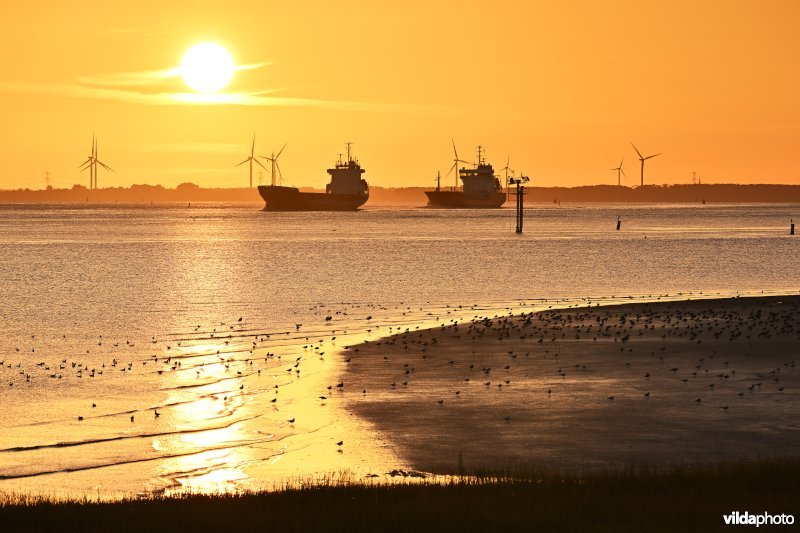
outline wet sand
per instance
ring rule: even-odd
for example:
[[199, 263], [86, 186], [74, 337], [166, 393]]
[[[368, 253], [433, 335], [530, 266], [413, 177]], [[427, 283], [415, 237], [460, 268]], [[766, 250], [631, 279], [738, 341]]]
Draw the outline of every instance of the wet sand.
[[666, 465], [775, 457], [797, 457], [800, 453], [800, 374], [795, 365], [800, 356], [800, 296], [786, 296], [635, 304], [548, 311], [517, 316], [477, 317], [473, 322], [453, 323], [425, 331], [410, 331], [346, 349], [349, 409], [375, 427], [375, 441], [391, 443], [407, 463], [420, 470], [442, 473], [471, 472], [485, 468], [528, 467], [582, 471], [626, 465]]

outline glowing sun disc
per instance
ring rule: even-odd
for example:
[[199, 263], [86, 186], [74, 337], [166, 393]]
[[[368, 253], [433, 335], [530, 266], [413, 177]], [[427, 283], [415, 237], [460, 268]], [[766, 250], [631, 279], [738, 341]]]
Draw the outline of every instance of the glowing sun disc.
[[202, 43], [191, 47], [183, 56], [180, 66], [180, 73], [185, 83], [193, 90], [204, 93], [211, 93], [216, 92], [228, 85], [234, 75], [235, 65], [233, 58], [225, 48], [215, 43]]

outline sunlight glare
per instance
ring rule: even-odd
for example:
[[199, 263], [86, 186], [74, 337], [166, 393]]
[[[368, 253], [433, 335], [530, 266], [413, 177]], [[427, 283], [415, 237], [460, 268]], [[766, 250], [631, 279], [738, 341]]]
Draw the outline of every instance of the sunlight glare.
[[184, 54], [180, 66], [181, 75], [185, 83], [193, 90], [203, 93], [214, 93], [226, 87], [233, 77], [235, 69], [235, 63], [230, 53], [223, 47], [215, 43], [202, 43], [193, 46]]

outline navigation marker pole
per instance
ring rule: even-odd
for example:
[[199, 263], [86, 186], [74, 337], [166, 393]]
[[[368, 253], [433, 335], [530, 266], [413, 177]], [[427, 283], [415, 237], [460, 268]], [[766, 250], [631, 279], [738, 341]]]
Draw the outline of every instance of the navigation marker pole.
[[527, 176], [522, 175], [518, 178], [513, 177], [509, 179], [509, 183], [516, 186], [516, 234], [522, 234], [523, 230], [524, 206], [524, 185], [522, 185], [530, 180]]

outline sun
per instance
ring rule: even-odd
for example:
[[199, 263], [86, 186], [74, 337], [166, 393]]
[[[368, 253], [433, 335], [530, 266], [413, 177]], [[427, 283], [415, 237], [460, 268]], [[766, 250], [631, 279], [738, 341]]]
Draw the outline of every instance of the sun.
[[180, 66], [180, 73], [185, 83], [193, 90], [204, 93], [211, 93], [216, 92], [226, 87], [233, 77], [235, 70], [235, 63], [230, 53], [223, 47], [214, 43], [203, 43], [192, 46], [183, 56]]

